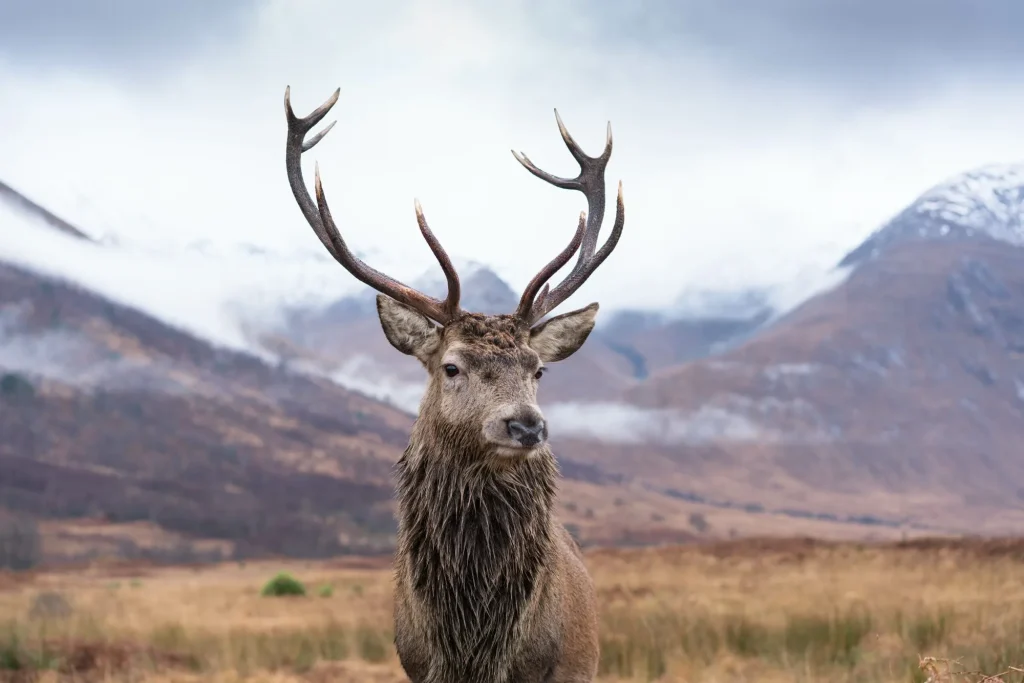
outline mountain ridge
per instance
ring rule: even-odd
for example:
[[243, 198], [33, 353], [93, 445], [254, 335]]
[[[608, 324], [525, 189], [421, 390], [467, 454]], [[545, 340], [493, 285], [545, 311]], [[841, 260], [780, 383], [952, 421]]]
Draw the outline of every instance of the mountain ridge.
[[990, 239], [1016, 246], [1024, 246], [1024, 164], [989, 164], [956, 175], [928, 189], [843, 258], [839, 266], [855, 265], [874, 256], [886, 246], [907, 241], [962, 240], [972, 241]]
[[[769, 531], [864, 538], [923, 533], [1003, 533], [1024, 524], [1023, 464], [1015, 456], [1024, 404], [1024, 261], [1024, 249], [1012, 245], [1018, 187], [1008, 180], [988, 195], [1005, 198], [1004, 210], [978, 209], [956, 240], [936, 222], [955, 216], [938, 204], [945, 190], [923, 196], [845, 257], [846, 279], [779, 316], [748, 296], [750, 318], [730, 314], [694, 320], [659, 312], [625, 311], [608, 317], [579, 354], [555, 367], [540, 392], [564, 478], [562, 514], [584, 543], [623, 543], [631, 537], [685, 540]], [[99, 499], [113, 501], [110, 524], [153, 520], [194, 540], [212, 509], [234, 524], [233, 552], [289, 552], [323, 553], [385, 548], [391, 541], [390, 467], [404, 446], [424, 379], [422, 368], [386, 345], [368, 291], [334, 298], [328, 306], [293, 306], [274, 324], [252, 324], [245, 330], [257, 356], [219, 348], [142, 313], [26, 269], [0, 264], [0, 399], [7, 406], [0, 428], [13, 437], [1, 452], [0, 505], [53, 516], [55, 500], [75, 501], [74, 514], [86, 514]], [[515, 292], [483, 264], [467, 270], [479, 307], [505, 308], [517, 300]], [[401, 395], [397, 409], [372, 398], [383, 389]], [[88, 484], [86, 503], [69, 488], [78, 479]], [[179, 461], [170, 455], [185, 442], [191, 456]], [[265, 520], [253, 528], [240, 521], [249, 517]], [[1006, 224], [984, 227], [979, 216]], [[346, 489], [350, 505], [332, 497]], [[958, 195], [955, 206], [976, 205]]]

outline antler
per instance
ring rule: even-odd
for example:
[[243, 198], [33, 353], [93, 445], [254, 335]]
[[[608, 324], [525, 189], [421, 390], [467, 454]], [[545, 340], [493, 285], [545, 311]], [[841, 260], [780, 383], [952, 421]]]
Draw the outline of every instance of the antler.
[[369, 266], [353, 254], [346, 244], [332, 218], [321, 183], [318, 166], [315, 175], [316, 205], [310, 196], [304, 182], [301, 166], [301, 154], [313, 148], [329, 132], [336, 122], [332, 122], [308, 140], [304, 137], [316, 124], [320, 122], [338, 101], [340, 89], [336, 89], [330, 98], [305, 118], [296, 118], [290, 103], [290, 85], [285, 90], [284, 104], [288, 128], [286, 152], [286, 164], [288, 179], [294, 196], [305, 218], [329, 253], [356, 278], [373, 288], [413, 308], [442, 325], [446, 324], [459, 315], [460, 283], [457, 273], [448, 255], [428, 226], [419, 202], [415, 202], [416, 216], [420, 231], [444, 272], [448, 286], [448, 294], [443, 302], [412, 288]]
[[[524, 167], [539, 178], [559, 188], [582, 191], [588, 201], [588, 213], [581, 213], [579, 226], [571, 244], [537, 274], [524, 291], [515, 315], [532, 325], [574, 293], [609, 255], [618, 242], [624, 223], [624, 209], [621, 180], [618, 186], [616, 216], [612, 231], [606, 243], [595, 253], [598, 237], [605, 213], [605, 184], [604, 173], [612, 151], [612, 135], [610, 121], [607, 126], [606, 147], [599, 157], [587, 156], [566, 129], [556, 109], [555, 116], [562, 139], [582, 169], [576, 178], [569, 179], [557, 177], [536, 167], [524, 153], [513, 150], [513, 154]], [[553, 290], [546, 283], [571, 257], [577, 247], [581, 247], [579, 258], [569, 275]]]

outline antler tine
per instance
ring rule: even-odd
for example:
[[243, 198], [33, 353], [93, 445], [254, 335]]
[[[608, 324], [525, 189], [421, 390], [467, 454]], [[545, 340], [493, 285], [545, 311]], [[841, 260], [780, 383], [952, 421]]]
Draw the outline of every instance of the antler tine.
[[595, 254], [585, 262], [581, 260], [561, 283], [549, 292], [545, 290], [535, 303], [531, 310], [530, 321], [531, 325], [542, 318], [575, 292], [593, 273], [604, 261], [614, 249], [618, 242], [624, 226], [624, 205], [621, 180], [618, 186], [616, 205], [616, 216], [609, 238]]
[[373, 288], [415, 309], [437, 322], [446, 324], [459, 315], [460, 283], [457, 273], [448, 255], [428, 226], [419, 202], [415, 202], [417, 219], [421, 233], [444, 272], [448, 285], [448, 296], [442, 301], [418, 291], [373, 268], [354, 255], [348, 247], [333, 220], [322, 186], [318, 166], [315, 173], [316, 203], [310, 196], [304, 182], [301, 166], [301, 154], [313, 148], [337, 122], [333, 122], [306, 141], [305, 135], [323, 119], [339, 98], [340, 89], [336, 89], [328, 100], [305, 118], [296, 117], [291, 106], [289, 85], [285, 92], [285, 110], [288, 127], [286, 154], [286, 168], [292, 192], [305, 218], [329, 253], [356, 278]]
[[570, 273], [558, 286], [550, 290], [545, 289], [545, 297], [536, 299], [524, 317], [532, 324], [575, 292], [612, 251], [617, 243], [624, 223], [624, 211], [621, 181], [619, 185], [615, 226], [608, 240], [596, 254], [597, 242], [605, 211], [605, 170], [611, 155], [613, 144], [611, 123], [606, 126], [606, 145], [600, 156], [589, 157], [573, 138], [562, 121], [556, 109], [555, 115], [560, 134], [570, 152], [580, 165], [580, 173], [574, 178], [562, 178], [540, 169], [522, 152], [512, 151], [517, 160], [535, 176], [559, 188], [581, 191], [586, 198], [588, 205], [587, 218], [581, 241], [579, 259]]
[[418, 225], [421, 233], [445, 274], [448, 290], [448, 294], [443, 306], [445, 313], [450, 317], [455, 317], [459, 310], [459, 303], [461, 295], [461, 284], [456, 270], [450, 258], [428, 225], [419, 201], [415, 199], [415, 207]]
[[290, 86], [286, 86], [284, 101], [288, 131], [286, 151], [286, 166], [289, 182], [293, 195], [306, 219], [326, 249], [337, 259], [332, 242], [322, 225], [317, 208], [305, 186], [301, 165], [301, 154], [310, 149], [323, 139], [337, 121], [331, 122], [324, 130], [317, 134], [307, 142], [304, 137], [314, 126], [322, 120], [338, 101], [340, 94], [340, 87], [321, 105], [306, 117], [300, 118], [295, 115], [290, 102]]
[[[586, 218], [585, 213], [581, 211], [577, 229], [570, 244], [542, 269], [530, 282], [524, 291], [515, 315], [522, 320], [531, 320], [531, 310], [540, 302], [546, 301], [549, 295], [549, 286], [546, 282], [570, 260], [581, 244], [586, 226]], [[540, 295], [536, 294], [540, 289]]]

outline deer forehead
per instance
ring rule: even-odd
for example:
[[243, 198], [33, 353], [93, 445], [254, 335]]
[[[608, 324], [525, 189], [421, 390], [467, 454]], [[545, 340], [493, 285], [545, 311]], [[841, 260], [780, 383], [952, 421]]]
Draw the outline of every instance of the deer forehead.
[[492, 316], [473, 313], [468, 313], [444, 327], [443, 341], [450, 347], [456, 345], [480, 353], [511, 353], [527, 345], [529, 331], [511, 315], [496, 315]]
[[469, 370], [486, 370], [498, 372], [515, 368], [533, 372], [539, 364], [539, 355], [528, 346], [529, 332], [510, 316], [488, 316], [477, 314], [469, 314], [445, 327], [441, 357], [442, 363], [458, 360]]

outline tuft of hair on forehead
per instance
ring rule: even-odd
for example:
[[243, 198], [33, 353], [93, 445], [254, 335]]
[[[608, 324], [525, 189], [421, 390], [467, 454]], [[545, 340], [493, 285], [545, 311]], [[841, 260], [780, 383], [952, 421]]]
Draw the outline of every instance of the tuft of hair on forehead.
[[511, 315], [488, 315], [468, 313], [445, 326], [444, 335], [447, 341], [457, 341], [469, 350], [482, 353], [506, 353], [513, 352], [528, 343], [529, 332], [518, 319]]

